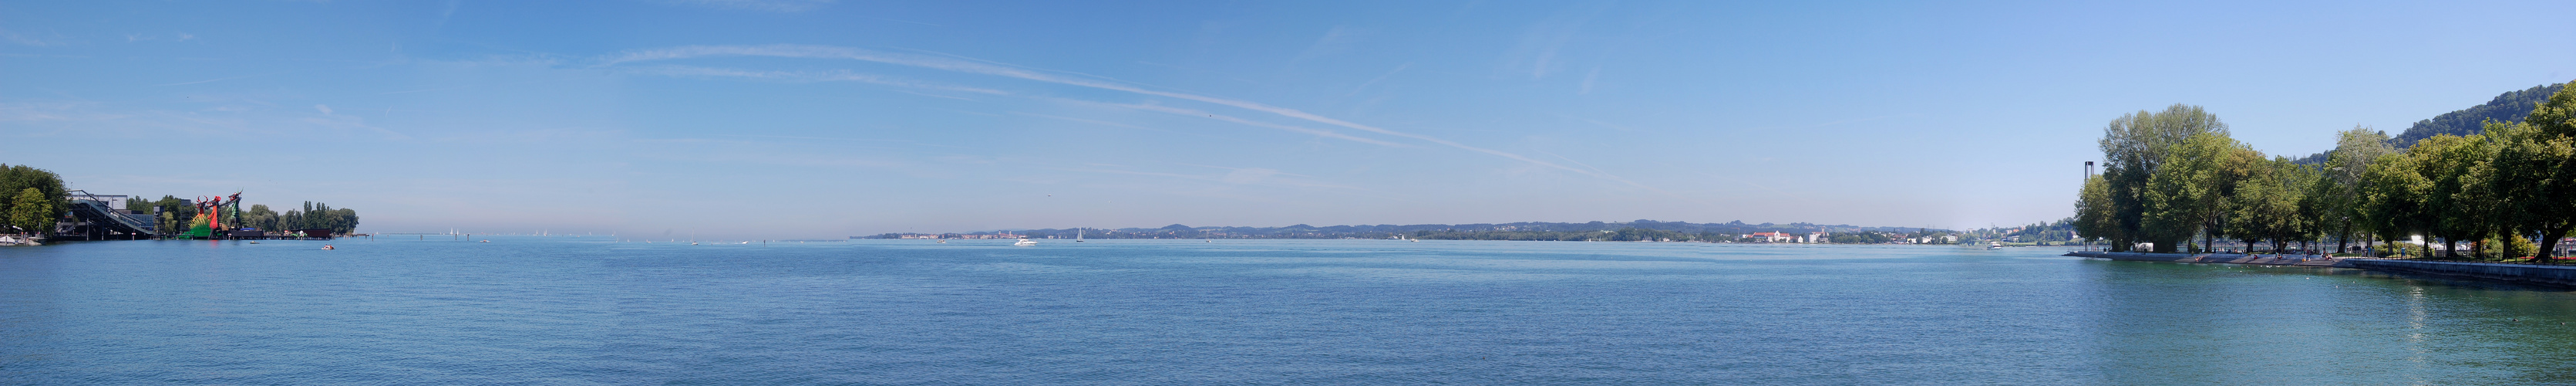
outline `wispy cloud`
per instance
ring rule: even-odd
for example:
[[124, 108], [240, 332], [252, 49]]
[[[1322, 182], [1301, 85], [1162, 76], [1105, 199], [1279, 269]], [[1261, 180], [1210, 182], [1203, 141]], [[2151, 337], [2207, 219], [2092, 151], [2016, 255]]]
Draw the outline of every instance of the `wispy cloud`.
[[1161, 132], [1178, 133], [1177, 131], [1167, 130], [1143, 126], [1122, 123], [1089, 119], [1049, 115], [1020, 112], [1011, 112], [1009, 114], [1068, 121], [1116, 127], [1128, 128]]
[[973, 149], [973, 147], [927, 143], [919, 141], [903, 139], [857, 138], [845, 137], [826, 137], [767, 135], [727, 134], [714, 134], [718, 136], [752, 138], [763, 138], [809, 140], [849, 141], [862, 142], [892, 142], [923, 146], [929, 146], [966, 149]]
[[95, 102], [8, 103], [0, 101], [0, 122], [66, 121], [100, 120], [118, 118], [122, 115], [105, 114], [94, 111]]
[[464, 89], [478, 87], [480, 85], [467, 85], [463, 86], [441, 87], [437, 88], [421, 89], [399, 91], [385, 92], [376, 95], [386, 95], [412, 93], [451, 90]]
[[78, 43], [74, 40], [57, 34], [49, 34], [45, 36], [37, 36], [18, 33], [0, 28], [0, 40], [5, 40], [9, 42], [22, 45], [39, 47], [62, 46]]
[[658, 2], [669, 4], [686, 5], [725, 9], [751, 10], [777, 12], [802, 12], [820, 8], [833, 4], [835, 0], [662, 0]]
[[1288, 61], [1290, 66], [1313, 59], [1337, 54], [1346, 50], [1357, 41], [1359, 36], [1364, 34], [1363, 30], [1347, 26], [1334, 26], [1308, 48]]
[[1592, 10], [1561, 13], [1529, 28], [1522, 37], [1518, 45], [1508, 53], [1507, 66], [1525, 66], [1531, 79], [1543, 79], [1564, 65], [1557, 60], [1561, 50], [1568, 44], [1587, 22], [1602, 9], [1598, 4], [1590, 6]]
[[1581, 82], [1579, 88], [1578, 95], [1589, 95], [1594, 89], [1600, 74], [1601, 68], [1597, 66], [1589, 70]]
[[1400, 147], [1404, 145], [1379, 140], [1356, 137], [1328, 130], [1310, 128], [1254, 121], [1202, 111], [1156, 105], [1137, 104], [1133, 105], [1113, 105], [1120, 107], [1146, 111], [1205, 118], [1259, 127], [1271, 128], [1326, 137], [1384, 146]]
[[613, 66], [625, 63], [718, 56], [749, 56], [845, 59], [1005, 77], [1201, 102], [1274, 114], [1302, 120], [1392, 136], [1414, 139], [1459, 149], [1502, 157], [1543, 167], [1589, 175], [1651, 190], [1655, 188], [1610, 174], [1570, 167], [1513, 153], [1473, 146], [1434, 137], [1391, 130], [1323, 116], [1299, 110], [1254, 102], [1185, 93], [1151, 90], [1116, 81], [1065, 76], [1046, 71], [933, 56], [884, 52], [845, 47], [781, 44], [748, 46], [689, 46], [633, 51], [603, 60], [599, 67]]
[[945, 25], [924, 22], [876, 17], [862, 17], [860, 18], [888, 21], [921, 25], [941, 27]]
[[1388, 72], [1356, 86], [1348, 93], [1343, 96], [1349, 96], [1356, 95], [1365, 90], [1370, 86], [1389, 78], [1409, 68], [1413, 63], [1405, 63]]
[[1007, 91], [942, 84], [895, 77], [845, 72], [820, 73], [806, 72], [758, 71], [685, 66], [653, 66], [630, 69], [629, 73], [671, 76], [729, 77], [768, 79], [787, 81], [809, 82], [846, 81], [912, 88], [996, 95], [1010, 95]]
[[1244, 185], [1355, 190], [1367, 190], [1362, 188], [1316, 181], [1310, 176], [1284, 172], [1276, 169], [1260, 168], [1245, 168], [1199, 165], [1190, 165], [1209, 168], [1224, 169], [1226, 173], [1211, 175], [1142, 171], [1102, 168], [1052, 168], [1055, 170], [1094, 173], [1162, 177], [1237, 185]]
[[197, 84], [207, 83], [231, 80], [250, 78], [276, 74], [270, 73], [268, 74], [263, 74], [239, 76], [204, 80], [177, 83], [161, 84], [154, 86], [171, 86]]
[[1597, 120], [1561, 114], [1557, 115], [1563, 118], [1572, 119], [1614, 129], [1625, 132], [1632, 132], [1637, 130], [1623, 125], [1614, 124]]

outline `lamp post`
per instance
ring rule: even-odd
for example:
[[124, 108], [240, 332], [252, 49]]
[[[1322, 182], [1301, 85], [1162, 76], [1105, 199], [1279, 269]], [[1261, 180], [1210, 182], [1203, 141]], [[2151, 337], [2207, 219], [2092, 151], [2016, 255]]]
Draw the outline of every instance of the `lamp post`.
[[[2084, 161], [2085, 166], [2084, 183], [2089, 183], [2093, 177], [2093, 173], [2092, 170], [2095, 163], [2094, 161]], [[2090, 244], [2090, 236], [2084, 239], [2086, 251], [2092, 251], [2092, 248]]]

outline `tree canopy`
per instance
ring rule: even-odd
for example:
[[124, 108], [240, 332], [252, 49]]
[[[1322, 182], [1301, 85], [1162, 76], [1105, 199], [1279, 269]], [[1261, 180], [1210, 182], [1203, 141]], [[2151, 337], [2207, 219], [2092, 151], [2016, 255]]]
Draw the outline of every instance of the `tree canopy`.
[[[2155, 113], [2141, 111], [2112, 120], [2100, 144], [2110, 166], [2101, 177], [2085, 181], [2078, 196], [2075, 223], [2089, 238], [2109, 240], [2115, 252], [2150, 242], [2156, 252], [2208, 249], [2210, 240], [2241, 240], [2249, 247], [2267, 240], [2276, 251], [2290, 244], [2332, 239], [2341, 252], [2353, 241], [2395, 242], [2423, 237], [2443, 244], [2442, 254], [2458, 258], [2464, 240], [2480, 255], [2512, 255], [2528, 248], [2536, 259], [2550, 257], [2558, 241], [2576, 229], [2576, 93], [2556, 84], [2532, 90], [2553, 90], [2545, 99], [2511, 92], [2497, 101], [2539, 99], [2525, 106], [2519, 122], [2486, 120], [2478, 130], [2392, 138], [2363, 126], [2338, 133], [2336, 148], [2315, 161], [2269, 157], [2230, 137], [2224, 124], [2198, 107], [2177, 104]], [[2483, 109], [2475, 114], [2503, 114]], [[2201, 246], [2187, 245], [2197, 237]]]

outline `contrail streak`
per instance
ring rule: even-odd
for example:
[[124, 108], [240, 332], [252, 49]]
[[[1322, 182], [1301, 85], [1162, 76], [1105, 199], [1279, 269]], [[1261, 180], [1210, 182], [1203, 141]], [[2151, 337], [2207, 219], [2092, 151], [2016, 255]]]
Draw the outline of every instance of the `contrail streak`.
[[1151, 90], [1110, 81], [1062, 76], [1027, 69], [930, 56], [881, 52], [843, 47], [780, 44], [752, 46], [691, 46], [635, 51], [605, 61], [598, 66], [609, 66], [630, 62], [668, 60], [710, 56], [754, 56], [847, 59], [1005, 77], [1195, 101], [1257, 111], [1330, 125], [1423, 141], [1459, 149], [1502, 157], [1545, 167], [1588, 175], [1660, 192], [1661, 190], [1611, 174], [1552, 163], [1508, 152], [1472, 146], [1430, 136], [1402, 132], [1331, 118], [1294, 109], [1253, 102], [1184, 93]]

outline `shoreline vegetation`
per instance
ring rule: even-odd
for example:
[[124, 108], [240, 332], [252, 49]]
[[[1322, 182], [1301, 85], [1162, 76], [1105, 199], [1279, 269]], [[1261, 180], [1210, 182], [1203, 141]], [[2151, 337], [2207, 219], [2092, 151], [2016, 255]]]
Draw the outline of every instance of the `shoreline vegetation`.
[[[2552, 262], [2576, 224], [2576, 92], [2562, 83], [2507, 93], [2486, 104], [2417, 123], [2417, 127], [2396, 137], [2363, 126], [2340, 132], [2334, 150], [2298, 159], [2263, 154], [2230, 137], [2227, 125], [2198, 106], [2175, 104], [2160, 112], [2139, 111], [2112, 120], [2100, 141], [2105, 167], [2100, 175], [2086, 178], [2075, 206], [2077, 231], [2117, 252], [2208, 253], [2224, 241], [2272, 251], [2324, 251], [2330, 243], [2332, 252], [2467, 261]], [[2480, 120], [2475, 131], [2452, 128], [2471, 117]]]
[[[218, 205], [199, 205], [199, 201], [166, 195], [156, 201], [137, 196], [127, 196], [123, 209], [128, 214], [154, 216], [154, 238], [200, 237], [229, 237], [227, 232], [255, 229], [273, 236], [290, 230], [327, 229], [334, 235], [352, 234], [360, 218], [354, 209], [334, 208], [324, 203], [305, 201], [301, 209], [279, 213], [264, 205], [252, 205], [246, 209], [231, 201]], [[0, 163], [0, 193], [0, 224], [0, 233], [34, 239], [52, 237], [72, 230], [83, 221], [71, 213], [70, 192], [60, 175], [44, 169]]]

